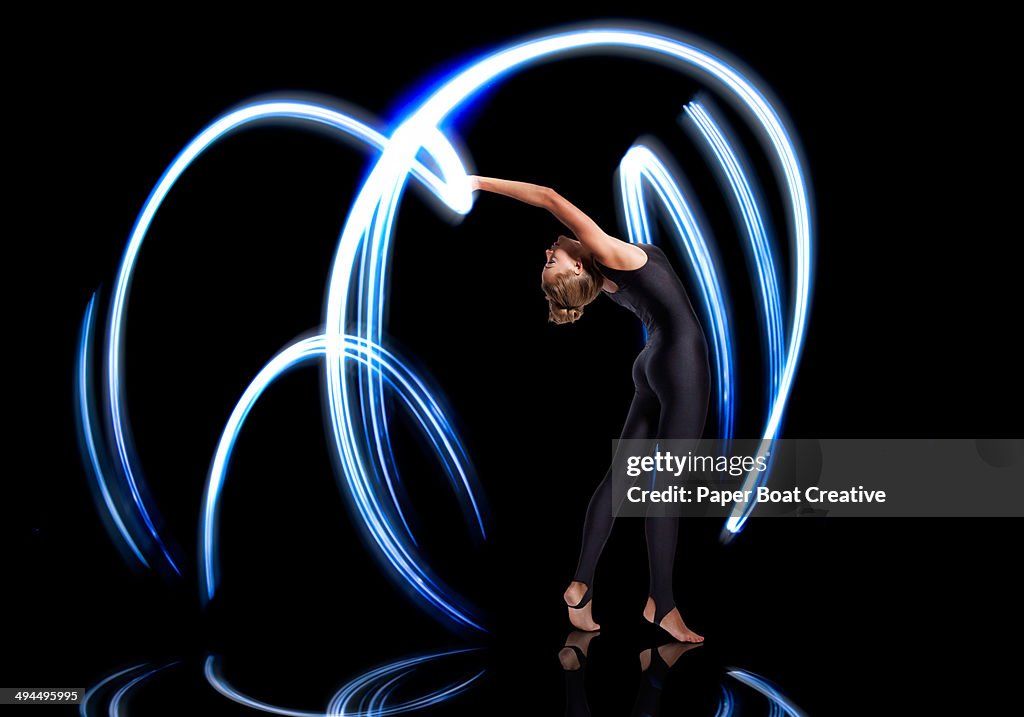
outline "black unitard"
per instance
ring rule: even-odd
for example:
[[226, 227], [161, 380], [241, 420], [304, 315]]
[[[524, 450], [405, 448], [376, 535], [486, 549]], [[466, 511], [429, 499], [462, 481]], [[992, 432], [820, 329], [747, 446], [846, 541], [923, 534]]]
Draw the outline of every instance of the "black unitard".
[[[612, 300], [630, 310], [642, 321], [648, 332], [647, 343], [637, 356], [632, 369], [635, 393], [619, 439], [698, 439], [702, 437], [709, 402], [710, 372], [706, 339], [685, 289], [664, 252], [655, 244], [637, 244], [648, 256], [647, 262], [636, 270], [618, 270], [599, 264], [600, 270], [619, 287], [615, 293], [605, 292]], [[653, 515], [650, 510], [645, 520], [650, 576], [650, 595], [655, 599], [655, 624], [674, 608], [672, 580], [678, 525], [678, 517]], [[592, 592], [596, 563], [613, 526], [612, 471], [611, 466], [590, 500], [584, 524], [582, 546], [574, 579], [584, 583], [589, 587], [579, 606], [588, 601]]]

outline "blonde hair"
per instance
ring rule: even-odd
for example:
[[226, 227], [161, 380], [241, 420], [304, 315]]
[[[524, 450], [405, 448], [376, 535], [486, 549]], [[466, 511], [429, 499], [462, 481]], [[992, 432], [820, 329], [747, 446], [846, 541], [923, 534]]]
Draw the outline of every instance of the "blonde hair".
[[604, 278], [591, 256], [583, 260], [585, 270], [578, 275], [570, 271], [565, 271], [556, 276], [551, 282], [542, 282], [542, 289], [547, 298], [549, 306], [548, 322], [558, 324], [573, 323], [583, 316], [583, 307], [596, 299], [601, 292]]

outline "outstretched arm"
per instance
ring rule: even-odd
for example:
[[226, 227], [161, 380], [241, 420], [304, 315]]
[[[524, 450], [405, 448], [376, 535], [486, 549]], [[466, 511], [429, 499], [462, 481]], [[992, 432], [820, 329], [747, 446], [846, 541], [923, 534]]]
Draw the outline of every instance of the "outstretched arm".
[[470, 177], [471, 188], [495, 193], [508, 196], [533, 206], [546, 208], [549, 203], [550, 188], [539, 185], [524, 182], [476, 176], [474, 175]]
[[630, 261], [624, 252], [633, 251], [627, 243], [608, 235], [587, 215], [551, 188], [530, 183], [486, 177], [474, 176], [469, 177], [472, 189], [488, 191], [514, 198], [528, 204], [548, 210], [571, 231], [575, 234], [577, 239], [603, 264], [611, 266], [622, 266]]

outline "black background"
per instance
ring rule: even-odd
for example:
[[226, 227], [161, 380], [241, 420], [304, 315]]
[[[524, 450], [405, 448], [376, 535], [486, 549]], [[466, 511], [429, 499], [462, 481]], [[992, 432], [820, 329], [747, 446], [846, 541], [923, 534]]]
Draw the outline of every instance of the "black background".
[[[153, 185], [181, 147], [214, 117], [245, 99], [274, 92], [331, 95], [389, 123], [425, 78], [502, 42], [561, 23], [608, 17], [656, 22], [694, 34], [739, 59], [770, 86], [802, 142], [815, 201], [817, 244], [811, 322], [783, 430], [783, 437], [1020, 437], [1018, 356], [1011, 340], [1021, 310], [1011, 227], [1000, 222], [998, 96], [987, 76], [1002, 58], [997, 18], [895, 16], [870, 8], [827, 17], [790, 10], [649, 12], [637, 6], [535, 14], [508, 6], [483, 7], [440, 20], [425, 13], [220, 18], [200, 28], [180, 17], [131, 22], [125, 32], [94, 16], [25, 24], [33, 49], [21, 55], [13, 95], [31, 100], [11, 139], [25, 200], [11, 211], [26, 220], [9, 239], [8, 292], [12, 461], [8, 490], [6, 685], [86, 685], [135, 662], [186, 659], [185, 666], [139, 691], [141, 712], [202, 704], [204, 712], [242, 711], [202, 684], [199, 657], [216, 650], [236, 683], [267, 702], [318, 710], [335, 685], [386, 660], [475, 640], [446, 631], [406, 599], [369, 556], [336, 489], [322, 419], [318, 368], [290, 372], [257, 404], [238, 442], [223, 501], [223, 591], [213, 614], [201, 613], [193, 559], [201, 490], [219, 432], [245, 385], [275, 352], [320, 323], [328, 269], [348, 205], [373, 156], [317, 133], [263, 126], [240, 133], [209, 150], [170, 194], [148, 237], [134, 278], [127, 329], [126, 395], [141, 464], [172, 538], [187, 556], [185, 580], [170, 584], [126, 568], [97, 518], [75, 440], [72, 385], [75, 348], [85, 305], [98, 287], [104, 309], [132, 223]], [[418, 523], [438, 572], [488, 613], [484, 685], [449, 706], [453, 714], [500, 705], [542, 714], [562, 711], [564, 695], [556, 653], [568, 629], [561, 595], [574, 567], [582, 516], [632, 396], [628, 370], [642, 340], [634, 318], [602, 298], [574, 326], [548, 326], [538, 275], [544, 249], [563, 228], [552, 217], [502, 197], [480, 195], [472, 215], [453, 227], [411, 191], [404, 199], [395, 234], [388, 332], [443, 391], [484, 485], [493, 515], [487, 546], [470, 542], [441, 476], [409, 443], [408, 463]], [[692, 521], [681, 527], [676, 595], [688, 623], [708, 637], [666, 701], [711, 713], [721, 666], [741, 666], [773, 680], [809, 714], [884, 713], [924, 700], [989, 699], [984, 671], [1018, 619], [1009, 577], [1020, 522], [1012, 519], [824, 520], [753, 520], [737, 542], [721, 546], [718, 521]], [[489, 90], [454, 124], [478, 174], [549, 184], [617, 233], [612, 177], [621, 154], [642, 134], [658, 136], [684, 170], [717, 237], [738, 327], [739, 436], [755, 435], [763, 414], [763, 359], [735, 230], [715, 183], [675, 120], [698, 83], [636, 60], [588, 58], [534, 67]], [[594, 605], [603, 627], [589, 680], [595, 714], [627, 714], [637, 682], [635, 654], [658, 639], [639, 618], [646, 594], [646, 560], [639, 522], [623, 521], [609, 542], [596, 579], [606, 588]]]

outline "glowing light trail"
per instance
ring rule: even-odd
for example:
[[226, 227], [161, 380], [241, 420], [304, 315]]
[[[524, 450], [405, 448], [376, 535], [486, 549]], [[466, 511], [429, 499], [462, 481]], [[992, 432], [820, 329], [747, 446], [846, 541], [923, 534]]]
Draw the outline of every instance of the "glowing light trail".
[[[160, 205], [187, 167], [207, 148], [232, 131], [257, 121], [290, 118], [322, 124], [379, 148], [382, 153], [357, 194], [343, 229], [329, 276], [323, 335], [284, 349], [255, 379], [229, 419], [211, 471], [204, 511], [203, 541], [212, 551], [202, 553], [205, 594], [208, 599], [217, 583], [214, 555], [216, 499], [235, 434], [256, 397], [288, 365], [321, 354], [326, 358], [327, 393], [331, 428], [341, 471], [339, 477], [385, 558], [425, 601], [456, 622], [480, 628], [448, 597], [424, 580], [407, 540], [413, 540], [397, 497], [397, 476], [383, 400], [386, 382], [397, 388], [396, 376], [405, 376], [402, 367], [382, 358], [390, 239], [402, 192], [410, 175], [422, 182], [449, 210], [460, 216], [470, 211], [473, 199], [463, 161], [439, 128], [480, 91], [515, 71], [560, 57], [591, 53], [640, 55], [693, 74], [715, 86], [748, 117], [785, 182], [795, 264], [793, 316], [782, 368], [759, 448], [762, 453], [778, 431], [798, 363], [809, 310], [813, 240], [807, 187], [795, 144], [778, 113], [759, 88], [734, 65], [687, 41], [643, 29], [590, 27], [546, 34], [491, 53], [453, 73], [399, 124], [389, 138], [346, 114], [311, 103], [283, 100], [261, 101], [233, 110], [207, 127], [183, 149], [160, 178], [135, 222], [117, 276], [110, 314], [106, 362], [110, 426], [118, 461], [140, 520], [174, 570], [181, 574], [159, 536], [136, 483], [142, 478], [130, 455], [122, 382], [124, 316], [132, 274], [143, 240]], [[684, 210], [686, 205], [674, 182], [649, 149], [636, 146], [624, 160], [628, 175], [630, 163], [643, 159], [642, 170], [673, 213], [681, 239], [700, 281], [720, 362], [720, 394], [727, 427], [732, 425], [732, 374], [726, 305], [702, 236]], [[403, 387], [403, 397], [446, 460], [446, 469], [464, 505], [477, 506], [463, 465], [464, 455], [439, 409], [425, 390], [406, 388], [416, 383], [413, 376]], [[735, 505], [722, 538], [740, 531], [749, 512]], [[436, 175], [415, 158], [425, 149], [438, 168]], [[401, 534], [387, 515], [393, 506], [405, 530]], [[385, 484], [391, 507], [378, 500], [377, 486]], [[92, 416], [86, 392], [82, 392], [83, 416]], [[753, 469], [744, 481], [744, 490], [759, 477]], [[635, 187], [623, 194], [628, 202], [639, 191]], [[634, 231], [647, 235], [646, 219]], [[122, 535], [132, 545], [127, 528]]]
[[670, 172], [665, 161], [657, 155], [653, 149], [643, 145], [634, 145], [621, 160], [619, 168], [620, 188], [629, 239], [635, 243], [650, 243], [650, 226], [644, 201], [643, 180], [647, 180], [667, 213], [675, 230], [671, 237], [695, 270], [701, 302], [710, 331], [710, 345], [717, 366], [720, 430], [721, 438], [726, 441], [732, 436], [734, 420], [733, 359], [728, 305], [705, 237], [710, 233], [701, 225], [679, 187], [680, 178]]

